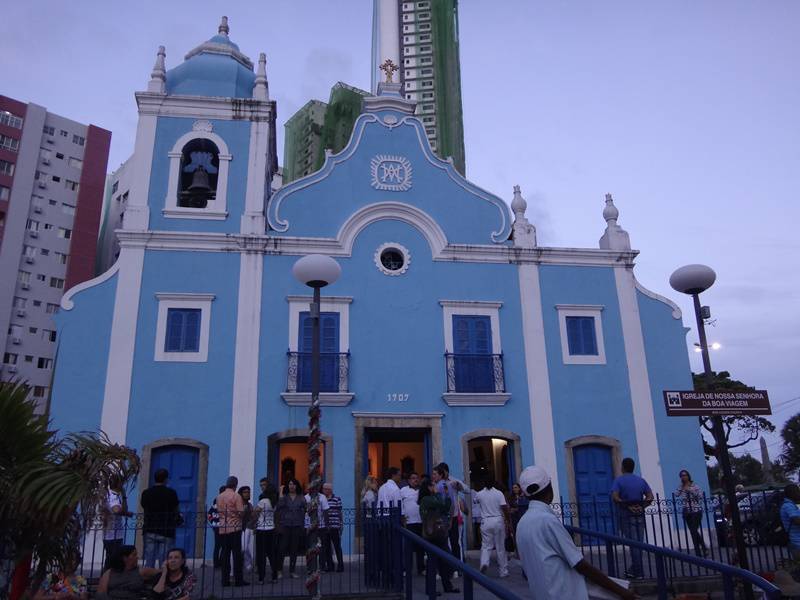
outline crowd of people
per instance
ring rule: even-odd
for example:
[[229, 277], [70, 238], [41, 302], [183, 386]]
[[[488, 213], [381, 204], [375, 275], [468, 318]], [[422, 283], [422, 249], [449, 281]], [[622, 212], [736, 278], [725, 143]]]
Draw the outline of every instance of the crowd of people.
[[[593, 585], [624, 598], [636, 597], [617, 580], [610, 579], [589, 564], [552, 508], [553, 491], [549, 475], [536, 465], [525, 469], [506, 495], [490, 477], [473, 482], [472, 489], [450, 474], [449, 465], [439, 462], [430, 474], [402, 473], [395, 467], [388, 468], [382, 486], [373, 476], [366, 477], [360, 496], [361, 516], [380, 514], [388, 507], [399, 507], [404, 527], [460, 561], [466, 559], [462, 544], [467, 504], [471, 504], [473, 540], [480, 540], [480, 571], [486, 574], [495, 556], [500, 579], [509, 575], [509, 553], [516, 553], [534, 599], [585, 598]], [[230, 476], [215, 498], [206, 518], [214, 534], [213, 565], [221, 571], [222, 586], [246, 586], [245, 571], [252, 571], [261, 583], [278, 581], [288, 558], [289, 578], [296, 578], [297, 557], [307, 543], [311, 497], [294, 477], [287, 477], [281, 489], [262, 477], [258, 499], [253, 502], [249, 486], [239, 487], [237, 477]], [[103, 509], [104, 568], [97, 589], [99, 599], [136, 600], [146, 595], [161, 600], [188, 600], [196, 580], [186, 565], [186, 550], [175, 546], [176, 528], [183, 526], [177, 493], [168, 486], [169, 472], [160, 468], [154, 475], [155, 484], [142, 492], [140, 503], [143, 509], [143, 556], [141, 562], [135, 546], [125, 545], [125, 518], [132, 516], [120, 481], [112, 477]], [[619, 535], [641, 542], [645, 537], [645, 508], [653, 502], [653, 493], [646, 481], [634, 473], [635, 461], [625, 458], [609, 492], [615, 507]], [[344, 521], [341, 498], [334, 494], [332, 483], [325, 483], [318, 498], [318, 520], [321, 545], [320, 564], [322, 571], [343, 571], [342, 532]], [[707, 556], [708, 550], [701, 531], [704, 495], [687, 470], [681, 470], [675, 495], [697, 556]], [[87, 581], [76, 572], [82, 558], [76, 553], [62, 572], [48, 576], [33, 600], [87, 600]], [[800, 559], [800, 487], [789, 485], [780, 512], [793, 558]], [[459, 574], [443, 560], [438, 560], [438, 574], [445, 593], [459, 593], [452, 580]], [[631, 547], [626, 579], [643, 577], [642, 551]], [[426, 572], [425, 550], [417, 545], [413, 563], [419, 576]], [[540, 582], [551, 582], [544, 590]]]

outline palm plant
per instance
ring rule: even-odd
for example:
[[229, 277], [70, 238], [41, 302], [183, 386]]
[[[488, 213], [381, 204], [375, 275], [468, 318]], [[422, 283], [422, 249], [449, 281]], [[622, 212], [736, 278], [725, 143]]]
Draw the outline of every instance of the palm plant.
[[140, 468], [140, 460], [133, 449], [112, 442], [101, 432], [85, 432], [62, 435], [50, 428], [46, 417], [36, 414], [34, 402], [28, 399], [29, 386], [18, 382], [0, 383], [0, 470], [0, 550], [17, 565], [26, 565], [32, 557], [36, 558], [36, 567], [28, 582], [32, 588], [38, 587], [49, 569], [64, 568], [79, 546], [81, 533], [92, 523], [107, 492], [109, 479], [115, 475], [126, 485], [134, 479]]

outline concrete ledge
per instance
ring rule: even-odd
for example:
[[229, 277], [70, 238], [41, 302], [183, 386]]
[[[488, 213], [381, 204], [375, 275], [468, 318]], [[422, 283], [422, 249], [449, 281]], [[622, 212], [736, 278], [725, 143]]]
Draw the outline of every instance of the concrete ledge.
[[445, 402], [450, 406], [504, 406], [511, 397], [511, 393], [446, 393], [442, 395]]

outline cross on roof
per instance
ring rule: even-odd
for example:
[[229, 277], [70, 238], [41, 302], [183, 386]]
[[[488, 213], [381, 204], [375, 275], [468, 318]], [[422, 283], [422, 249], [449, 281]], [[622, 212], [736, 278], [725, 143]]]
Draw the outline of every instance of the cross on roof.
[[384, 63], [380, 65], [379, 69], [383, 71], [386, 75], [386, 83], [393, 83], [393, 73], [398, 70], [400, 70], [398, 66], [394, 64], [392, 60], [387, 58]]

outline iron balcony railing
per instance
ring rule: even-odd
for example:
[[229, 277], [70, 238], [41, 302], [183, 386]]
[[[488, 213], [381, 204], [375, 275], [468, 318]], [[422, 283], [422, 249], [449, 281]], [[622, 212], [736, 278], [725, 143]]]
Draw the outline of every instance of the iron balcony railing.
[[[320, 392], [349, 392], [349, 353], [333, 353], [323, 352], [320, 356]], [[308, 352], [288, 352], [287, 385], [287, 392], [311, 392], [312, 376], [312, 354]]]
[[505, 392], [505, 384], [502, 354], [482, 354], [446, 353], [447, 393], [500, 393]]

